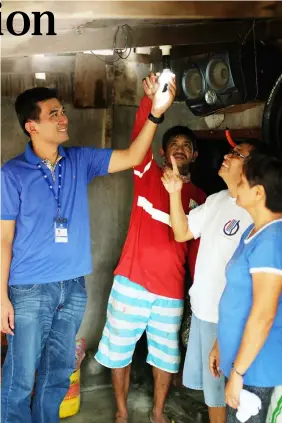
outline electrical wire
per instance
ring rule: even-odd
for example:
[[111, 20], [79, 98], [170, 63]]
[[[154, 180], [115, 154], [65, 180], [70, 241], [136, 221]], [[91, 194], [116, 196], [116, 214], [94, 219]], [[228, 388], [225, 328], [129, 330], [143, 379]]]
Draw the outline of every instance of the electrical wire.
[[250, 33], [254, 31], [254, 28], [256, 24], [255, 18], [254, 20], [251, 27], [250, 28], [247, 32], [241, 43], [242, 46], [245, 45], [245, 44]]
[[[114, 55], [116, 54], [118, 57], [114, 60], [110, 62], [110, 63], [114, 63], [120, 60], [124, 60], [128, 58], [132, 51], [132, 46], [133, 42], [132, 31], [131, 27], [127, 24], [122, 24], [124, 25], [119, 25], [116, 30], [114, 35], [113, 44], [112, 50]], [[125, 46], [122, 48], [116, 48], [118, 35], [120, 32], [124, 35], [125, 39]], [[105, 63], [109, 63], [109, 61], [103, 59], [98, 55], [92, 51], [90, 52], [101, 61]]]
[[[125, 25], [118, 26], [118, 27], [115, 33], [113, 44], [113, 51], [118, 55], [120, 59], [127, 59], [131, 53], [132, 49], [132, 32], [131, 27], [127, 24], [123, 24]], [[121, 49], [116, 48], [117, 41], [117, 37], [120, 30], [125, 36], [125, 48]]]

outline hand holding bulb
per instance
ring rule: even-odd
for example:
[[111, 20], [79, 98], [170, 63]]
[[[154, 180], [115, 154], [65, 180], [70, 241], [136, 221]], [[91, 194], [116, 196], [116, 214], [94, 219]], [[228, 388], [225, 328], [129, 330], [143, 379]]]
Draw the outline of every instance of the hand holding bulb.
[[144, 91], [148, 98], [149, 98], [152, 100], [159, 87], [158, 79], [159, 79], [160, 74], [158, 73], [156, 74], [152, 72], [151, 71], [147, 77], [143, 79], [143, 87]]
[[[158, 89], [154, 95], [151, 113], [156, 117], [161, 117], [171, 105], [173, 102], [175, 97], [176, 91], [175, 75], [171, 71], [169, 76], [166, 72], [165, 78], [161, 75], [159, 79]], [[164, 91], [165, 84], [167, 84], [167, 89], [168, 90]]]

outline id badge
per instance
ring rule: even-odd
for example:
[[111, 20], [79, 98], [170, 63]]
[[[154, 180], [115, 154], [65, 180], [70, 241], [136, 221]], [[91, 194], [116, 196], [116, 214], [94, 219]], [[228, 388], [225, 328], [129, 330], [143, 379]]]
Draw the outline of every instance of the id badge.
[[68, 241], [68, 236], [67, 219], [65, 218], [57, 218], [55, 219], [54, 220], [55, 243], [67, 243]]

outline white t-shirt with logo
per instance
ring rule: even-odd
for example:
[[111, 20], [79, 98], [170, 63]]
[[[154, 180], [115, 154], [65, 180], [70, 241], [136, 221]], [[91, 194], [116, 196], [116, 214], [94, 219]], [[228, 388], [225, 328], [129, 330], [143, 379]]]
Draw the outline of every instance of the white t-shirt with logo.
[[191, 211], [188, 216], [189, 228], [195, 239], [201, 237], [195, 270], [194, 282], [189, 292], [191, 301], [191, 308], [196, 317], [202, 320], [215, 323], [218, 323], [218, 310], [219, 302], [226, 284], [225, 271], [226, 266], [236, 249], [243, 233], [252, 222], [250, 215], [242, 208], [237, 206], [235, 198], [230, 197], [228, 190], [224, 190], [208, 197], [205, 203]]

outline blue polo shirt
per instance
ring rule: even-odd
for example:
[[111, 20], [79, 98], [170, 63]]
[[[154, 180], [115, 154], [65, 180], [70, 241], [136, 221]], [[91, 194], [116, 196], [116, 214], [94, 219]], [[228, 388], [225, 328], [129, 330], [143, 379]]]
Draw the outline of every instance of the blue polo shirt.
[[[232, 365], [236, 358], [245, 328], [253, 303], [253, 289], [252, 274], [265, 272], [282, 275], [282, 218], [270, 223], [252, 236], [247, 238], [253, 226], [249, 227], [242, 236], [240, 244], [226, 268], [226, 274], [227, 284], [220, 302], [219, 311], [218, 337], [220, 353], [220, 366], [225, 376], [229, 378]], [[275, 319], [263, 346], [244, 376], [244, 384], [257, 387], [271, 387], [282, 385], [282, 294], [281, 292]]]
[[[80, 148], [67, 148], [59, 147], [60, 162], [61, 166], [56, 166], [55, 172], [56, 182], [53, 182], [51, 172], [34, 153], [31, 144], [28, 143], [25, 152], [8, 162], [2, 167], [1, 194], [1, 220], [16, 220], [16, 225], [13, 246], [13, 255], [10, 270], [9, 285], [24, 284], [38, 284], [62, 281], [92, 273], [91, 243], [87, 186], [95, 176], [107, 175], [112, 149]], [[61, 171], [61, 216], [68, 220], [68, 243], [55, 243], [54, 220], [57, 216], [57, 203], [47, 182], [37, 164], [42, 165], [50, 183], [54, 188], [55, 195], [58, 191], [58, 175]]]

